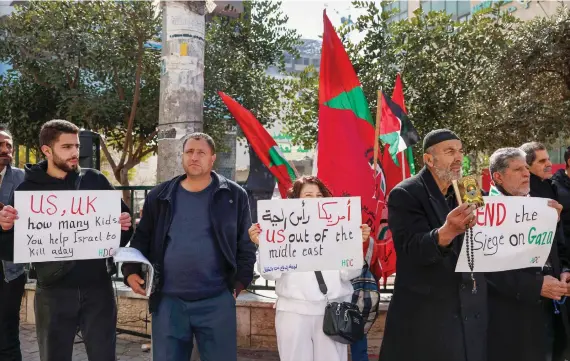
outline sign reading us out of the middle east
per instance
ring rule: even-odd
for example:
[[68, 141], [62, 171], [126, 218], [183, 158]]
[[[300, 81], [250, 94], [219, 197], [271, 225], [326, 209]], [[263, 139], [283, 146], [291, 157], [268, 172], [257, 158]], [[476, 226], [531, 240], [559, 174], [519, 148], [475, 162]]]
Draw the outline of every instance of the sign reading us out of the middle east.
[[296, 272], [353, 269], [361, 269], [363, 264], [361, 218], [361, 203], [359, 197], [343, 197], [341, 198], [315, 198], [264, 200], [258, 202], [258, 219], [261, 229], [259, 241], [260, 264], [262, 273], [279, 272]]
[[[548, 199], [543, 198], [495, 196], [491, 197], [484, 197], [485, 205], [476, 210], [476, 224], [471, 230], [473, 235], [472, 252], [470, 248], [468, 253], [473, 255], [473, 272], [492, 272], [534, 267], [543, 267], [550, 253], [552, 245], [556, 240], [555, 235], [558, 217], [557, 211], [547, 205]], [[467, 253], [471, 246], [470, 236], [465, 235], [457, 265], [456, 272], [470, 272]]]

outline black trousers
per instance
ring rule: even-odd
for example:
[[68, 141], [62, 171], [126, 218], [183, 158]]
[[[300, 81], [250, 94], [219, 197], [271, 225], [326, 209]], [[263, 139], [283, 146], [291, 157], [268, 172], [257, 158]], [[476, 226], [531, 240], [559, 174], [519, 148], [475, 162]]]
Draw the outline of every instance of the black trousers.
[[3, 277], [0, 278], [0, 360], [5, 361], [21, 361], [22, 357], [20, 347], [19, 334], [20, 308], [26, 282], [26, 275], [24, 274], [13, 281], [6, 283]]
[[112, 285], [110, 281], [98, 286], [88, 286], [76, 288], [37, 288], [35, 302], [36, 329], [41, 361], [72, 361], [73, 348], [76, 331], [80, 329], [89, 361], [116, 361], [116, 333], [117, 311]]

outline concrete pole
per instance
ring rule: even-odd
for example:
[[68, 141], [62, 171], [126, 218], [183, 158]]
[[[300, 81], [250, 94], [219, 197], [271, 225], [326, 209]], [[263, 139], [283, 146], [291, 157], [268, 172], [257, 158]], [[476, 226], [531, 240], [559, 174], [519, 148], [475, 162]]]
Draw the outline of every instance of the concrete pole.
[[163, 13], [162, 52], [160, 87], [160, 95], [157, 176], [158, 183], [165, 181], [183, 173], [181, 164], [182, 146], [181, 139], [187, 134], [203, 130], [204, 59], [205, 45], [205, 1], [161, 1]]
[[[187, 134], [203, 130], [204, 59], [205, 45], [205, 1], [161, 1], [163, 12], [162, 50], [160, 88], [159, 125], [157, 171], [157, 183], [163, 182], [183, 173], [181, 162], [182, 148], [182, 138]], [[190, 361], [199, 361], [199, 354], [195, 342], [194, 349]]]

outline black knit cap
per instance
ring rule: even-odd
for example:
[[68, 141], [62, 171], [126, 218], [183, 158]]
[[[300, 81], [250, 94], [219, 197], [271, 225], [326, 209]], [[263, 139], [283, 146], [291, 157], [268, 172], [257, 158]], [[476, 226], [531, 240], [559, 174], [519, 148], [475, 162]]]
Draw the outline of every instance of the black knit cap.
[[430, 147], [445, 141], [452, 140], [460, 140], [458, 136], [453, 132], [447, 129], [438, 129], [430, 132], [424, 137], [423, 142], [423, 148], [424, 152]]

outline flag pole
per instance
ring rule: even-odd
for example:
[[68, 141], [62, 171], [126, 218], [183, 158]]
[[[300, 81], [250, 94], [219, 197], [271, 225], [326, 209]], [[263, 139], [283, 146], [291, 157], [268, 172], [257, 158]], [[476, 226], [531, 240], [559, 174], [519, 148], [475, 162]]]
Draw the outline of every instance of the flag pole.
[[377, 175], [378, 151], [379, 153], [379, 141], [380, 143], [379, 137], [381, 117], [382, 109], [382, 87], [378, 92], [377, 109], [375, 129], [374, 158], [373, 165], [374, 177], [378, 176]]
[[298, 171], [294, 165], [293, 161], [291, 161], [287, 160], [287, 161], [293, 170], [296, 176], [296, 178], [299, 178], [299, 174]]
[[406, 178], [406, 173], [405, 166], [406, 168], [405, 158], [405, 154], [406, 150], [405, 150], [401, 152], [402, 156], [402, 162], [401, 166], [402, 172], [402, 180], [405, 180]]

